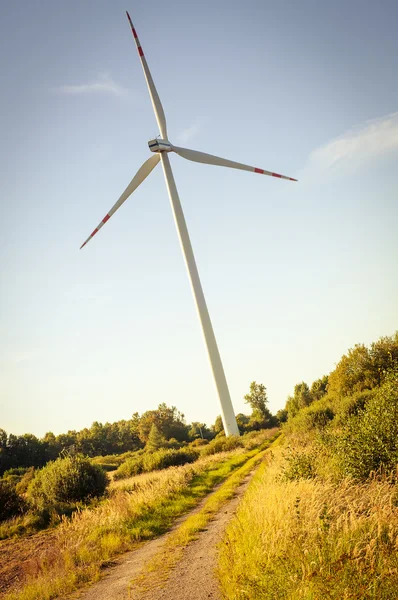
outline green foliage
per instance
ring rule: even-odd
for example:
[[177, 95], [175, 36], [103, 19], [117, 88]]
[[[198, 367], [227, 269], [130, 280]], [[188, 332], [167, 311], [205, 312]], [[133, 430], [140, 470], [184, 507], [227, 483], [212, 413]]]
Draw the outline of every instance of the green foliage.
[[156, 452], [143, 455], [143, 470], [148, 472], [167, 468], [171, 466], [177, 466], [189, 463], [195, 462], [199, 456], [199, 452], [191, 448], [190, 448], [176, 450], [170, 449], [162, 449]]
[[153, 452], [167, 446], [167, 441], [165, 437], [158, 428], [155, 423], [153, 423], [149, 434], [145, 449], [150, 452]]
[[398, 331], [394, 336], [381, 338], [376, 342], [372, 343], [369, 348], [362, 344], [357, 344], [354, 348], [349, 350], [347, 354], [343, 356], [333, 372], [329, 376], [329, 382], [328, 387], [329, 391], [336, 392], [341, 395], [347, 395], [380, 386], [386, 373], [398, 364]]
[[114, 479], [116, 480], [123, 479], [135, 476], [141, 474], [143, 471], [143, 459], [142, 455], [137, 455], [139, 456], [129, 458], [123, 463], [119, 466], [114, 474]]
[[171, 466], [177, 466], [196, 461], [199, 456], [199, 452], [193, 448], [182, 448], [180, 449], [161, 449], [157, 451], [145, 453], [129, 459], [118, 468], [114, 476], [114, 480], [123, 479], [135, 476], [143, 472], [149, 472], [167, 468]]
[[285, 463], [282, 467], [282, 474], [281, 479], [287, 481], [302, 479], [310, 479], [316, 476], [315, 457], [313, 453], [312, 453], [290, 449], [290, 452], [285, 457]]
[[199, 438], [208, 440], [214, 438], [214, 433], [208, 429], [205, 423], [197, 422], [192, 422], [191, 426], [189, 430], [188, 435], [190, 440], [194, 440]]
[[286, 403], [286, 409], [288, 413], [288, 419], [294, 418], [300, 410], [311, 404], [312, 400], [311, 394], [308, 385], [304, 382], [295, 385], [294, 392], [293, 396], [289, 397]]
[[287, 408], [283, 408], [283, 409], [278, 410], [276, 414], [276, 418], [279, 424], [285, 423], [287, 421], [288, 417], [288, 412]]
[[169, 407], [164, 403], [160, 403], [157, 410], [147, 411], [139, 418], [138, 431], [141, 442], [146, 443], [148, 440], [153, 425], [155, 425], [160, 432], [165, 438], [167, 440], [174, 438], [180, 441], [188, 441], [188, 428], [185, 422], [184, 415], [178, 411], [176, 407]]
[[337, 439], [336, 449], [343, 473], [358, 479], [365, 479], [373, 472], [381, 471], [389, 473], [396, 470], [398, 460], [398, 369], [394, 369], [386, 378], [385, 382], [367, 402], [363, 410], [349, 418], [345, 426]]
[[218, 434], [223, 433], [225, 436], [224, 428], [221, 416], [219, 414], [216, 418], [214, 425], [212, 425], [211, 429], [213, 433], [217, 436]]
[[314, 381], [311, 387], [310, 392], [311, 400], [313, 401], [320, 400], [327, 392], [328, 387], [328, 383], [329, 377], [326, 375]]
[[24, 504], [23, 500], [16, 491], [15, 486], [11, 483], [7, 481], [0, 481], [0, 521], [8, 519], [16, 515], [21, 513], [24, 509]]
[[38, 471], [28, 488], [27, 495], [32, 505], [39, 509], [50, 507], [58, 503], [71, 503], [89, 500], [103, 495], [108, 484], [108, 480], [104, 471], [98, 466], [91, 463], [89, 459], [77, 455], [64, 458], [60, 458]]
[[286, 434], [292, 434], [296, 436], [300, 436], [323, 429], [332, 421], [335, 416], [335, 410], [332, 404], [329, 402], [327, 397], [325, 397], [304, 408], [297, 412], [295, 416], [288, 419], [287, 423], [284, 424], [284, 430]]
[[36, 468], [32, 467], [28, 469], [27, 469], [25, 473], [20, 480], [16, 485], [16, 490], [19, 495], [25, 494], [32, 480], [34, 479], [35, 475], [35, 469]]
[[241, 438], [237, 436], [231, 436], [227, 437], [223, 436], [213, 439], [202, 451], [202, 456], [206, 456], [215, 454], [220, 452], [229, 451], [244, 446], [243, 442]]
[[262, 429], [271, 423], [272, 416], [267, 406], [268, 401], [266, 387], [262, 384], [257, 384], [254, 380], [250, 385], [250, 392], [244, 396], [245, 402], [250, 405], [252, 412], [249, 424], [251, 429]]

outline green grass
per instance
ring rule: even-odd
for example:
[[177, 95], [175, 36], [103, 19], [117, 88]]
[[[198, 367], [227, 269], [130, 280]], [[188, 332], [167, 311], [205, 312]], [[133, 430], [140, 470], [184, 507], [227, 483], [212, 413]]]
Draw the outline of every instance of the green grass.
[[7, 595], [6, 600], [49, 600], [70, 592], [87, 582], [94, 581], [100, 577], [102, 566], [114, 556], [135, 547], [141, 541], [153, 538], [167, 531], [178, 517], [192, 508], [219, 483], [223, 481], [234, 471], [241, 467], [261, 449], [260, 448], [247, 452], [240, 449], [232, 453], [203, 458], [191, 465], [175, 467], [146, 476], [138, 476], [131, 492], [127, 492], [129, 481], [124, 489], [115, 487], [110, 497], [92, 509], [88, 508], [73, 515], [71, 519], [63, 522], [58, 529], [57, 539], [44, 563], [38, 565], [38, 576], [29, 580], [22, 590]]
[[398, 596], [398, 507], [396, 487], [387, 479], [372, 479], [359, 485], [348, 479], [337, 483], [317, 478], [290, 480], [281, 477], [281, 451], [273, 448], [274, 458], [271, 464], [262, 466], [251, 483], [234, 519], [229, 526], [221, 546], [219, 561], [219, 576], [224, 598], [231, 600], [393, 600]]
[[[167, 540], [166, 545], [162, 547], [149, 564], [145, 566], [145, 571], [130, 583], [130, 593], [139, 594], [145, 590], [160, 590], [166, 580], [171, 569], [175, 566], [182, 556], [184, 548], [191, 542], [195, 540], [211, 519], [225, 503], [233, 497], [237, 489], [247, 475], [262, 461], [267, 450], [258, 448], [244, 455], [245, 459], [242, 466], [230, 475], [217, 491], [212, 494], [199, 512], [187, 518], [182, 525], [173, 532]], [[262, 445], [268, 446], [273, 442], [272, 438]]]

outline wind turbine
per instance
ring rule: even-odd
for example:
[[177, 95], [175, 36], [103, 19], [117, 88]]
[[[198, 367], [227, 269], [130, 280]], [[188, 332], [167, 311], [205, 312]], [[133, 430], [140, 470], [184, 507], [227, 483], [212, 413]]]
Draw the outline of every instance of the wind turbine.
[[148, 142], [149, 148], [153, 154], [140, 168], [118, 200], [83, 244], [82, 249], [147, 177], [158, 163], [162, 163], [164, 174], [183, 254], [187, 268], [215, 382], [220, 402], [225, 435], [239, 435], [237, 424], [223, 367], [211, 322], [199, 276], [182, 208], [171, 168], [168, 153], [173, 152], [184, 158], [195, 162], [233, 168], [293, 181], [298, 181], [289, 177], [208, 154], [176, 146], [169, 142], [164, 111], [150, 72], [142, 47], [128, 12], [126, 11], [143, 69], [161, 137]]

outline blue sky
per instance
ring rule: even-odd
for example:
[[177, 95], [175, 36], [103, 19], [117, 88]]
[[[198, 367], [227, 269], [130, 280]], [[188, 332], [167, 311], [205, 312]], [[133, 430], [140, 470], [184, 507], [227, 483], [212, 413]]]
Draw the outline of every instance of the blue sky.
[[398, 184], [398, 50], [396, 2], [235, 1], [123, 3], [99, 1], [5, 3], [0, 24], [2, 90], [0, 105], [1, 204], [0, 355], [0, 426], [10, 432], [56, 433], [88, 426], [94, 421], [114, 421], [155, 407], [161, 402], [176, 405], [189, 419], [212, 423], [220, 412], [173, 220], [162, 171], [159, 166], [83, 251], [78, 248], [110, 208], [149, 154], [147, 141], [159, 134], [137, 53], [124, 11], [130, 11], [166, 113], [171, 142], [299, 178], [298, 184], [194, 163], [173, 155], [171, 160], [236, 412], [248, 411], [242, 399], [253, 379], [267, 385], [271, 411], [282, 407], [294, 384], [304, 379], [309, 383], [333, 369], [341, 354], [358, 342], [368, 343], [397, 330]]

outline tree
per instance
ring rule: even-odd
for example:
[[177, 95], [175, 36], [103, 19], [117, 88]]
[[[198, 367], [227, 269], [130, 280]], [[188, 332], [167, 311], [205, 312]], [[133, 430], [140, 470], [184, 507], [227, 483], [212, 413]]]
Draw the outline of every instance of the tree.
[[213, 431], [215, 435], [217, 435], [221, 433], [224, 433], [224, 429], [222, 419], [220, 415], [219, 414], [216, 418], [214, 425], [211, 426], [211, 430]]
[[295, 385], [294, 391], [294, 395], [287, 398], [286, 408], [288, 412], [288, 419], [292, 418], [298, 413], [300, 409], [310, 405], [312, 401], [311, 392], [310, 394], [309, 386], [304, 382]]
[[197, 438], [206, 439], [210, 439], [213, 437], [212, 433], [208, 428], [205, 423], [196, 422], [192, 422], [188, 433], [190, 440], [199, 439]]
[[242, 433], [248, 429], [250, 421], [250, 417], [241, 413], [240, 413], [236, 415], [236, 419], [239, 430]]
[[342, 357], [335, 369], [329, 376], [328, 391], [335, 392], [341, 395], [348, 395], [368, 389], [372, 389], [381, 385], [387, 372], [398, 365], [398, 331], [394, 336], [381, 338], [376, 342], [372, 343], [369, 348], [362, 344], [358, 344]]
[[167, 441], [163, 434], [159, 430], [155, 423], [153, 423], [151, 429], [146, 445], [146, 449], [151, 452], [158, 450], [163, 447], [167, 446]]
[[326, 375], [314, 381], [311, 387], [310, 392], [311, 396], [311, 400], [314, 401], [321, 399], [327, 392], [328, 380], [328, 376]]
[[148, 440], [152, 425], [155, 424], [159, 430], [165, 437], [167, 439], [174, 438], [180, 441], [188, 441], [188, 428], [185, 422], [184, 415], [178, 411], [176, 407], [169, 407], [164, 403], [160, 403], [157, 410], [146, 411], [141, 417], [139, 422], [138, 431], [140, 440], [145, 443]]
[[252, 407], [252, 414], [250, 420], [250, 427], [254, 429], [259, 429], [266, 426], [270, 423], [272, 416], [267, 406], [268, 401], [266, 387], [262, 384], [257, 384], [254, 380], [250, 385], [250, 392], [244, 396], [244, 401]]

